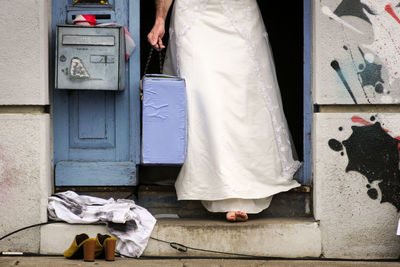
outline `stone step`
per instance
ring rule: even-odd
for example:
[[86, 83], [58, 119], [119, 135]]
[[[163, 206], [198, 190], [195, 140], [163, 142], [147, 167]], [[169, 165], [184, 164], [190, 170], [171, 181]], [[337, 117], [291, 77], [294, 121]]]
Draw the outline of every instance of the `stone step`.
[[[224, 219], [224, 213], [212, 213], [207, 211], [203, 206], [200, 201], [183, 201], [185, 200], [178, 201], [174, 187], [147, 185], [139, 185], [137, 204], [149, 210], [154, 215], [167, 213], [176, 214], [181, 218], [191, 218]], [[250, 218], [254, 219], [259, 218], [306, 217], [312, 216], [311, 211], [312, 210], [311, 203], [311, 193], [306, 191], [302, 191], [290, 190], [292, 191], [279, 193], [273, 197], [271, 204], [269, 208], [256, 215], [251, 215]], [[307, 189], [305, 186], [303, 189]]]
[[[159, 219], [153, 231], [152, 237], [163, 240], [182, 244], [189, 247], [232, 253], [236, 253], [269, 257], [286, 257], [290, 258], [307, 257], [319, 257], [321, 253], [321, 234], [318, 223], [309, 218], [260, 218], [241, 223], [231, 223], [221, 220], [181, 219]], [[106, 227], [102, 225], [73, 225], [61, 223], [45, 225], [41, 227], [41, 233], [40, 252], [46, 254], [62, 254], [70, 245], [75, 235], [84, 232], [94, 237], [97, 233], [106, 233]], [[172, 248], [169, 244], [150, 239], [143, 256], [195, 257], [202, 257], [207, 256], [220, 257], [225, 255], [201, 251], [188, 250], [187, 252], [181, 252]]]
[[[163, 214], [175, 214], [182, 218], [190, 218], [194, 219], [198, 218], [211, 219], [224, 219], [225, 215], [222, 213], [212, 213], [207, 211], [203, 206], [200, 201], [178, 201], [174, 186], [146, 185], [141, 185], [134, 188], [118, 187], [120, 188], [94, 187], [57, 187], [57, 192], [72, 190], [80, 194], [98, 197], [106, 199], [111, 197], [115, 199], [126, 198], [134, 200], [139, 205], [145, 208], [154, 215]], [[310, 192], [310, 187], [303, 186], [291, 190], [287, 192], [283, 192], [275, 195], [272, 200], [271, 205], [266, 209], [258, 214], [249, 215], [251, 219], [264, 218], [279, 218], [286, 217], [290, 218], [301, 217], [312, 217], [312, 196]]]

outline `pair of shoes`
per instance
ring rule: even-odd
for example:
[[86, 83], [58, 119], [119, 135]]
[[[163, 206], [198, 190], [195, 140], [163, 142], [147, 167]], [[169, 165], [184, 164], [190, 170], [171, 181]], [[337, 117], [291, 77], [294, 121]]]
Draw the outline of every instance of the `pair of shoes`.
[[96, 238], [90, 238], [87, 234], [83, 233], [82, 234], [76, 235], [71, 245], [68, 249], [64, 251], [64, 256], [69, 259], [84, 259], [84, 261], [94, 261], [95, 258], [104, 258], [108, 261], [115, 261], [115, 256], [116, 238], [106, 234], [106, 235], [97, 234]]
[[248, 216], [245, 212], [237, 211], [228, 211], [226, 214], [226, 220], [230, 222], [243, 222], [248, 220]]

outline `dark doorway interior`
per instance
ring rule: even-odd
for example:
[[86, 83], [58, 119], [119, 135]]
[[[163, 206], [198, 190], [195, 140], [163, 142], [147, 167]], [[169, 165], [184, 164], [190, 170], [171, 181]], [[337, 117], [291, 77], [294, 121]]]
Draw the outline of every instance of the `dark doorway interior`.
[[[146, 1], [141, 1], [140, 6], [141, 4], [141, 18], [140, 22], [141, 38], [141, 71], [144, 75], [143, 71], [144, 72], [149, 53], [150, 47], [149, 43], [147, 41], [147, 36], [153, 26], [155, 18], [155, 6], [154, 4], [155, 0], [148, 0]], [[157, 53], [153, 53], [148, 70], [148, 73], [159, 73], [159, 61]], [[164, 44], [168, 44], [169, 37], [168, 28], [170, 16], [172, 8], [171, 6], [167, 19], [166, 24], [166, 30], [165, 35], [163, 39]], [[165, 51], [162, 52], [165, 53]]]
[[[299, 159], [303, 160], [303, 1], [294, 1], [289, 4], [284, 1], [274, 1], [273, 6], [270, 1], [260, 0], [258, 1], [268, 33], [274, 56], [275, 64], [283, 102], [285, 113], [297, 152]], [[150, 47], [147, 41], [147, 35], [153, 26], [155, 14], [154, 10], [154, 1], [141, 1], [141, 68], [143, 73], [149, 52]], [[177, 167], [145, 167], [141, 166], [140, 184], [172, 184], [179, 170]], [[158, 55], [155, 53], [152, 58], [148, 73], [159, 73]], [[163, 40], [167, 44], [168, 36], [168, 30]]]
[[286, 117], [288, 122], [298, 155], [299, 159], [303, 161], [303, 1], [291, 1], [290, 3], [283, 1], [275, 1], [271, 5], [271, 1], [259, 0], [258, 2], [268, 33], [273, 53], [279, 83]]

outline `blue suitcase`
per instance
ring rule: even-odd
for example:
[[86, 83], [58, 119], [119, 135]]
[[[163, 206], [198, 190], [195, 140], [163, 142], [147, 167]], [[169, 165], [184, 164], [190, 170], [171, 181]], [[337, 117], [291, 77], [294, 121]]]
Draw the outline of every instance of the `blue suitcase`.
[[179, 77], [157, 74], [146, 74], [141, 81], [142, 93], [142, 137], [141, 164], [183, 164], [186, 156], [187, 140], [187, 100], [186, 95], [185, 80]]

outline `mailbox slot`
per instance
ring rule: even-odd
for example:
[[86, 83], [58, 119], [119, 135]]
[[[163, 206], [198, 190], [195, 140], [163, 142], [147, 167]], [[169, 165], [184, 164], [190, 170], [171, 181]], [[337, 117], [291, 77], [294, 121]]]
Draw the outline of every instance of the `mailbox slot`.
[[62, 40], [62, 44], [65, 45], [85, 45], [106, 46], [113, 46], [115, 45], [115, 41], [114, 36], [107, 36], [87, 35], [63, 35]]

